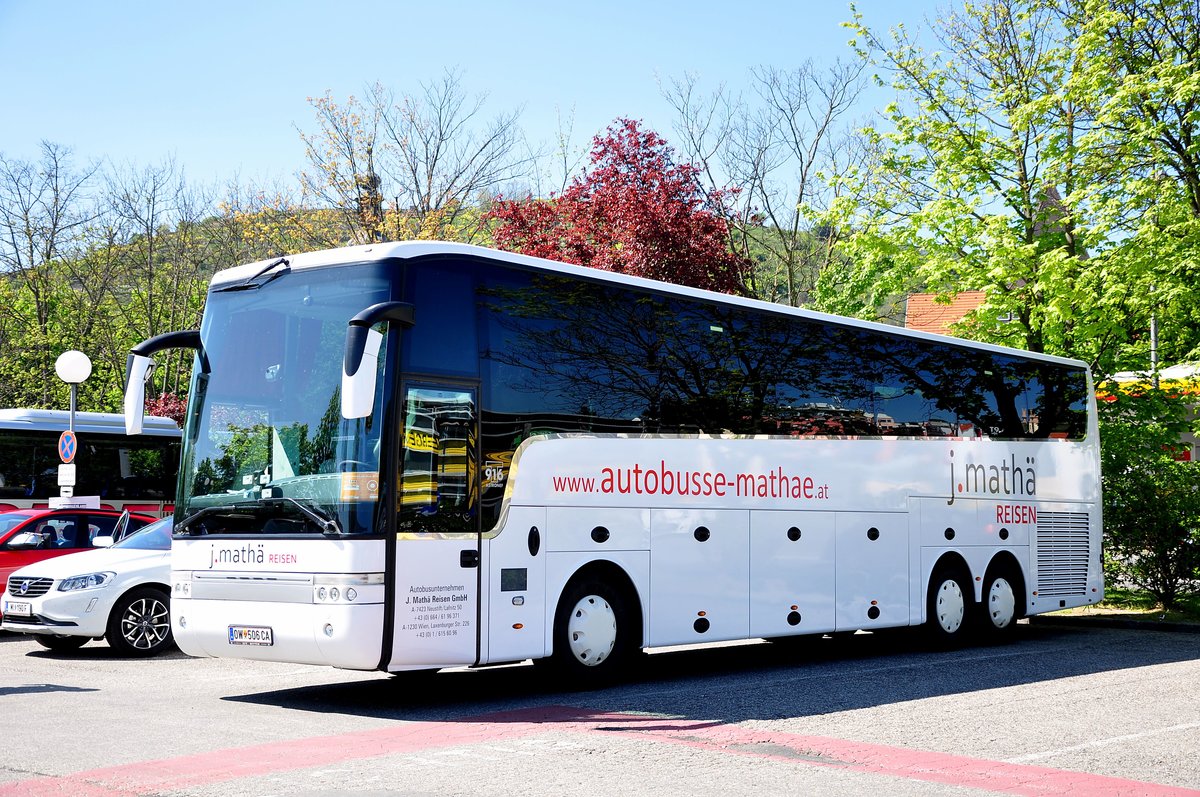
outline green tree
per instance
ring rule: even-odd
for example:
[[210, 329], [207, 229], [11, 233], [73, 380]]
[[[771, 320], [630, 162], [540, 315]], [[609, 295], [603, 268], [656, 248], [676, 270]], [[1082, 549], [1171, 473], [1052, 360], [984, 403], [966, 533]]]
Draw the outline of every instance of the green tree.
[[92, 164], [80, 169], [73, 166], [70, 149], [44, 141], [40, 159], [35, 162], [0, 157], [0, 282], [4, 283], [7, 300], [0, 305], [0, 356], [12, 364], [0, 389], [0, 399], [11, 402], [22, 398], [26, 406], [48, 406], [61, 384], [53, 370], [54, 359], [65, 349], [57, 315], [65, 294], [61, 282], [61, 263], [84, 248], [87, 228], [95, 214], [91, 195], [98, 167]]
[[[1200, 4], [1195, 0], [1075, 0], [1057, 5], [1070, 32], [1072, 57], [1083, 66], [1067, 89], [1089, 102], [1096, 124], [1085, 134], [1083, 151], [1092, 159], [1116, 165], [1115, 178], [1087, 186], [1086, 199], [1120, 233], [1113, 257], [1154, 287], [1144, 293], [1148, 311], [1155, 314], [1165, 330], [1158, 355], [1169, 362], [1200, 358], [1200, 324], [1196, 323], [1195, 307], [1200, 299]], [[1147, 336], [1141, 335], [1133, 349], [1143, 367], [1147, 362]]]
[[[1127, 365], [1141, 352], [1152, 312], [1168, 323], [1195, 326], [1177, 311], [1194, 259], [1180, 258], [1180, 234], [1172, 245], [1145, 231], [1153, 181], [1164, 179], [1155, 157], [1129, 161], [1125, 153], [1154, 153], [1153, 127], [1117, 129], [1107, 121], [1128, 113], [1129, 95], [1120, 111], [1098, 95], [1101, 71], [1113, 69], [1112, 57], [1102, 54], [1112, 37], [1146, 24], [1146, 18], [1105, 15], [1094, 24], [1085, 12], [1105, 5], [1071, 0], [997, 0], [950, 13], [929, 25], [940, 50], [931, 53], [910, 32], [898, 27], [887, 40], [856, 15], [852, 24], [860, 52], [889, 77], [899, 99], [887, 109], [891, 128], [872, 131], [877, 154], [873, 167], [848, 177], [851, 188], [828, 217], [832, 226], [855, 231], [845, 247], [849, 266], [826, 270], [818, 287], [819, 306], [837, 312], [871, 316], [899, 296], [918, 289], [949, 295], [968, 289], [985, 291], [988, 300], [959, 329], [969, 336], [1032, 350], [1077, 356], [1107, 373]], [[1178, 70], [1155, 72], [1163, 103], [1176, 90], [1194, 94], [1194, 83]], [[1141, 62], [1130, 58], [1122, 66], [1131, 83], [1146, 79]], [[1163, 0], [1163, 6], [1181, 10], [1195, 2]], [[1168, 338], [1187, 338], [1188, 330], [1166, 329]], [[1159, 215], [1157, 224], [1172, 225], [1167, 216]]]

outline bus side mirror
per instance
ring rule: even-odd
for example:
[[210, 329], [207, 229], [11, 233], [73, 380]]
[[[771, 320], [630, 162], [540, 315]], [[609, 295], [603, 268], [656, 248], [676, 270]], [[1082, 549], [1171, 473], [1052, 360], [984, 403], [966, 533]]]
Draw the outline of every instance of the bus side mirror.
[[351, 361], [346, 357], [342, 378], [341, 403], [342, 416], [347, 420], [366, 417], [372, 414], [376, 384], [377, 365], [379, 352], [383, 341], [383, 334], [373, 329], [365, 329], [361, 335], [354, 334], [363, 328], [352, 328], [347, 332], [347, 349], [352, 345], [350, 341], [351, 336], [362, 337], [362, 342], [355, 341], [357, 366], [353, 372], [349, 371]]
[[203, 347], [199, 330], [184, 330], [161, 334], [146, 340], [133, 347], [127, 358], [126, 381], [124, 401], [124, 414], [127, 435], [141, 434], [143, 426], [142, 418], [144, 413], [145, 385], [152, 373], [155, 364], [151, 356], [161, 350], [173, 348], [186, 348], [196, 350], [202, 374], [210, 373], [210, 365]]
[[346, 338], [341, 389], [341, 405], [342, 415], [346, 420], [366, 417], [373, 413], [378, 357], [383, 341], [383, 334], [370, 328], [376, 324], [385, 321], [396, 322], [406, 329], [414, 325], [414, 310], [411, 304], [396, 302], [382, 302], [366, 308], [349, 321]]
[[127, 376], [124, 400], [124, 415], [127, 436], [142, 433], [145, 408], [145, 385], [154, 370], [155, 364], [151, 357], [135, 354], [129, 354], [127, 366]]

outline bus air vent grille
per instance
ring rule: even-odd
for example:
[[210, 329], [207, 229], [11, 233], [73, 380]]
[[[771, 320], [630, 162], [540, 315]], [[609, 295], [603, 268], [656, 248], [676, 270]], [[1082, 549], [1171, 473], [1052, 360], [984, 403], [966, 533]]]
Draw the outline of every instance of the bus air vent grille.
[[1087, 513], [1039, 511], [1037, 515], [1037, 590], [1040, 597], [1086, 595], [1089, 559], [1091, 554], [1089, 518]]

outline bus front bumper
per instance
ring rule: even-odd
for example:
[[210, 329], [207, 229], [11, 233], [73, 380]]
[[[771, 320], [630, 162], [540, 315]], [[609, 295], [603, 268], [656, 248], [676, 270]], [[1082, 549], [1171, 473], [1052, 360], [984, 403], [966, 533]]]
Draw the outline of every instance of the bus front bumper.
[[384, 622], [383, 603], [351, 605], [327, 605], [216, 600], [182, 599], [176, 596], [172, 605], [172, 627], [177, 644], [185, 654], [200, 657], [220, 657], [323, 665], [356, 670], [372, 670], [379, 668]]

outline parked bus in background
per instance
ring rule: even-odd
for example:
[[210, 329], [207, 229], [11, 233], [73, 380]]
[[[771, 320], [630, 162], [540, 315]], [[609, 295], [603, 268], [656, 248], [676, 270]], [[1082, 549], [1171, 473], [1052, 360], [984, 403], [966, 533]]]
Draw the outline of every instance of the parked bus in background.
[[137, 432], [144, 382], [156, 351], [178, 346], [196, 349], [173, 543], [173, 624], [185, 653], [399, 671], [539, 659], [580, 683], [607, 677], [647, 647], [922, 625], [947, 642], [974, 632], [1008, 635], [1022, 616], [1097, 602], [1103, 597], [1098, 430], [1091, 378], [1085, 364], [458, 244], [407, 241], [304, 254], [222, 270], [212, 280], [201, 328], [155, 337], [132, 350], [126, 396], [127, 422]]
[[[77, 477], [74, 493], [78, 496], [99, 496], [102, 507], [163, 516], [172, 512], [178, 471], [181, 433], [177, 424], [169, 418], [147, 417], [144, 425], [145, 435], [138, 437], [126, 436], [123, 415], [92, 412], [76, 412], [75, 430], [79, 444], [74, 459]], [[69, 428], [69, 413], [65, 411], [30, 409], [0, 409], [0, 510], [48, 507], [49, 499], [59, 495], [58, 468], [61, 461], [57, 448], [60, 435]]]

